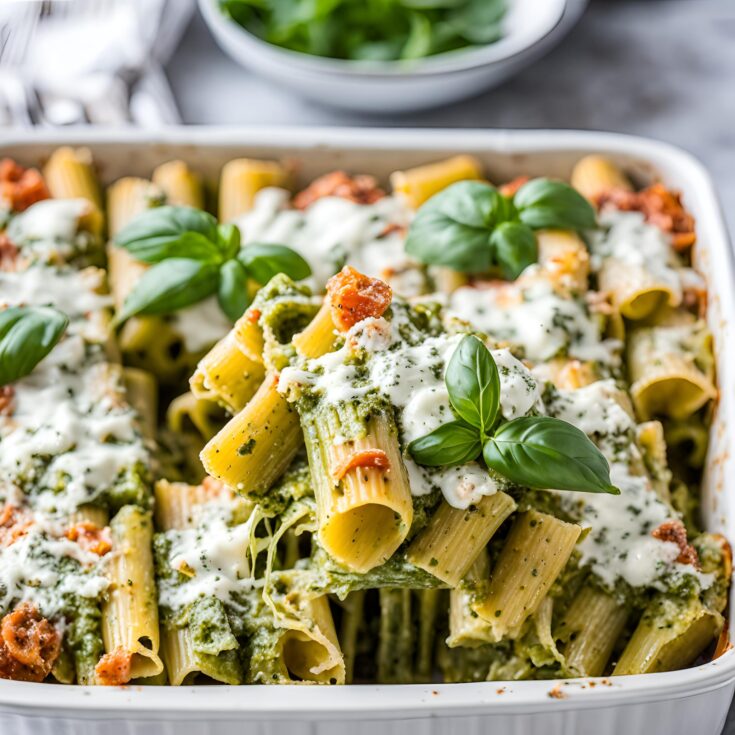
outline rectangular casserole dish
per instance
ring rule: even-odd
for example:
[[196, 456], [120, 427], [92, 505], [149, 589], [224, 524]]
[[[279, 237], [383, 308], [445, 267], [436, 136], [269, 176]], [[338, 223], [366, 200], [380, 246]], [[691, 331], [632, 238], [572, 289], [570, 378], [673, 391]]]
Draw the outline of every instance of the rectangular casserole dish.
[[[155, 733], [239, 733], [335, 735], [350, 726], [359, 735], [378, 733], [410, 735], [511, 731], [520, 735], [643, 732], [649, 735], [690, 731], [713, 735], [721, 731], [735, 687], [735, 653], [731, 649], [715, 661], [677, 672], [608, 679], [501, 683], [324, 687], [150, 687], [94, 688], [0, 681], [0, 732], [5, 734], [104, 735]], [[735, 472], [731, 433], [735, 418], [735, 353], [729, 349], [735, 327], [735, 309], [733, 256], [712, 183], [700, 164], [683, 151], [651, 140], [603, 133], [534, 131], [461, 131], [289, 128], [277, 130], [202, 127], [169, 129], [156, 132], [83, 130], [33, 133], [8, 131], [0, 135], [2, 153], [26, 165], [38, 164], [60, 144], [88, 145], [92, 150], [105, 183], [124, 175], [147, 175], [154, 166], [172, 158], [183, 158], [213, 182], [222, 164], [237, 156], [295, 159], [303, 182], [335, 168], [372, 173], [383, 179], [396, 167], [408, 167], [461, 152], [475, 155], [484, 163], [492, 181], [504, 181], [522, 173], [567, 178], [576, 159], [589, 152], [608, 154], [643, 182], [657, 176], [679, 191], [697, 220], [696, 266], [707, 279], [710, 294], [707, 320], [715, 338], [720, 394], [706, 467], [702, 506], [706, 529], [735, 539], [735, 503], [726, 479]]]

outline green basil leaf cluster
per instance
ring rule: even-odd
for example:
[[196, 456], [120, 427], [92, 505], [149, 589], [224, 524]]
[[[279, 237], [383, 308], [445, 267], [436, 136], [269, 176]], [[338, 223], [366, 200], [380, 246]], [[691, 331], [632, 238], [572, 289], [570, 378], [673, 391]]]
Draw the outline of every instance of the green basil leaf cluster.
[[13, 306], [0, 311], [0, 386], [8, 385], [29, 374], [43, 358], [47, 356], [63, 335], [69, 323], [68, 317], [57, 309], [46, 306]]
[[284, 0], [265, 2], [261, 0], [219, 0], [224, 14], [265, 41], [299, 52], [320, 56], [368, 61], [412, 60], [475, 45], [494, 43], [502, 37], [507, 0], [359, 0], [309, 0]]
[[297, 281], [312, 274], [308, 263], [297, 253], [283, 245], [262, 243], [241, 246], [239, 229], [234, 224], [221, 224], [209, 213], [191, 207], [163, 206], [145, 211], [120, 232], [115, 240], [116, 245], [125, 249], [137, 260], [150, 265], [128, 296], [116, 318], [118, 325], [137, 314], [166, 314], [187, 307], [215, 294], [222, 310], [232, 322], [240, 317], [250, 303], [248, 281], [252, 280], [261, 285], [278, 273], [284, 273]]
[[619, 494], [619, 490], [611, 483], [608, 463], [598, 449], [583, 432], [571, 424], [555, 418], [539, 416], [522, 417], [503, 423], [500, 414], [500, 383], [497, 367], [490, 351], [477, 337], [469, 335], [464, 337], [447, 366], [445, 381], [451, 405], [458, 418], [411, 442], [407, 450], [419, 464], [430, 466], [459, 465], [478, 459], [481, 454], [487, 466], [517, 485], [531, 488]]
[[418, 211], [408, 233], [405, 250], [419, 261], [429, 264], [447, 266], [455, 270], [468, 273], [486, 273], [496, 267], [507, 280], [514, 280], [528, 266], [537, 261], [537, 241], [534, 231], [543, 228], [555, 228], [581, 230], [593, 228], [596, 223], [594, 210], [588, 201], [571, 187], [561, 181], [539, 178], [527, 182], [511, 197], [506, 197], [490, 184], [476, 181], [457, 182], [431, 197]]

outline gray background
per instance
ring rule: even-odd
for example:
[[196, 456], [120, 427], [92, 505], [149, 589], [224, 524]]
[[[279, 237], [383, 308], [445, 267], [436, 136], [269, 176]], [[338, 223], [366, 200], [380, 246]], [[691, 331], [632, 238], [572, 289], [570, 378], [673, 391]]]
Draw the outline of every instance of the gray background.
[[[447, 108], [402, 116], [371, 116], [334, 111], [298, 99], [236, 65], [218, 49], [200, 18], [196, 16], [170, 65], [169, 74], [185, 123], [199, 123], [520, 128], [562, 128], [607, 130], [644, 135], [677, 144], [702, 159], [716, 180], [731, 233], [735, 233], [735, 0], [593, 0], [578, 25], [557, 49], [510, 81], [477, 98]], [[735, 707], [724, 730], [727, 735], [735, 735]]]

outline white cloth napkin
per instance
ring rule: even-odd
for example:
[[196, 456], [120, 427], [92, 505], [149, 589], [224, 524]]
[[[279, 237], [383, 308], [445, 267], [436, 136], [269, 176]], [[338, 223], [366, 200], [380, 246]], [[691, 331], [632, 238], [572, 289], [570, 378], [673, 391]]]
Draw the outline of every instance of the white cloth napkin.
[[0, 54], [0, 105], [7, 124], [23, 125], [112, 124], [160, 125], [180, 122], [179, 113], [162, 67], [173, 52], [191, 16], [194, 0], [59, 0], [43, 3], [4, 0], [0, 5], [0, 36], [9, 39]]

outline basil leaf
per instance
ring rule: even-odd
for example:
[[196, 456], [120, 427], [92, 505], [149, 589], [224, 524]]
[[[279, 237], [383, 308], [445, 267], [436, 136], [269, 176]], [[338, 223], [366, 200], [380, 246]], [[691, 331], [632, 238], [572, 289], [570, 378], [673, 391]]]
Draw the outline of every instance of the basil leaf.
[[484, 344], [475, 336], [467, 335], [462, 340], [449, 362], [446, 372], [445, 381], [451, 405], [459, 417], [480, 431], [483, 436], [491, 430], [498, 411], [500, 394], [500, 385], [497, 367], [490, 352]]
[[43, 358], [47, 356], [63, 335], [69, 323], [68, 316], [54, 308], [43, 306], [14, 306], [0, 311], [0, 387], [9, 384], [29, 374]]
[[400, 58], [405, 60], [422, 58], [430, 54], [432, 41], [432, 29], [430, 20], [420, 12], [413, 12], [410, 16], [410, 29], [405, 43], [401, 51]]
[[217, 221], [213, 216], [205, 212], [191, 207], [163, 206], [147, 210], [137, 217], [114, 238], [116, 245], [125, 248], [135, 259], [145, 263], [157, 263], [174, 257], [216, 262], [221, 261], [222, 254], [217, 244]]
[[504, 0], [467, 0], [463, 5], [452, 12], [449, 16], [449, 22], [455, 30], [457, 34], [474, 44], [488, 44], [498, 40], [503, 36], [502, 21], [506, 9]]
[[527, 225], [516, 222], [505, 222], [498, 225], [491, 236], [491, 242], [494, 248], [496, 260], [501, 269], [503, 277], [508, 280], [515, 280], [525, 268], [537, 261], [538, 255], [537, 241], [534, 233]]
[[236, 257], [240, 249], [241, 240], [239, 228], [233, 224], [229, 223], [227, 224], [222, 224], [218, 226], [218, 241], [225, 260], [229, 260]]
[[538, 489], [555, 489], [588, 492], [619, 494], [619, 490], [611, 484], [609, 466], [605, 458], [586, 435], [573, 425], [558, 419], [547, 417], [521, 417], [502, 425], [484, 445], [483, 456], [488, 466], [518, 485]]
[[252, 278], [260, 284], [264, 284], [277, 274], [283, 273], [294, 280], [300, 280], [311, 275], [311, 268], [305, 259], [292, 249], [285, 246], [276, 244], [253, 243], [242, 247], [237, 256], [238, 261], [245, 267]]
[[490, 239], [493, 228], [500, 222], [515, 218], [515, 211], [511, 202], [490, 185], [475, 181], [462, 181], [454, 184], [436, 194], [420, 207], [410, 227], [405, 246], [407, 253], [423, 263], [448, 266], [461, 272], [485, 272], [493, 265], [494, 259]]
[[483, 448], [477, 430], [461, 421], [453, 421], [442, 425], [433, 431], [413, 441], [408, 445], [407, 450], [416, 462], [422, 465], [429, 466], [461, 465], [476, 459]]
[[513, 201], [519, 212], [520, 221], [533, 229], [548, 228], [555, 228], [581, 230], [594, 228], [596, 224], [595, 212], [588, 200], [570, 186], [562, 182], [539, 177], [530, 181], [521, 187], [515, 195]]
[[218, 280], [218, 268], [216, 264], [185, 258], [170, 258], [145, 271], [140, 279], [125, 300], [122, 310], [116, 317], [115, 322], [120, 324], [136, 314], [164, 314], [173, 312], [198, 302], [211, 295], [217, 290]]
[[230, 320], [234, 322], [242, 315], [250, 303], [247, 280], [248, 274], [244, 266], [233, 258], [222, 265], [219, 272], [219, 281], [217, 295], [220, 307]]

